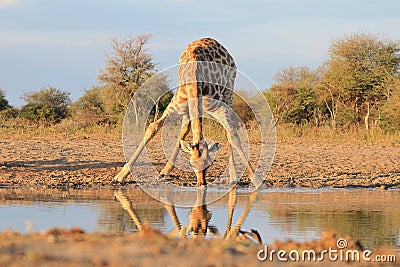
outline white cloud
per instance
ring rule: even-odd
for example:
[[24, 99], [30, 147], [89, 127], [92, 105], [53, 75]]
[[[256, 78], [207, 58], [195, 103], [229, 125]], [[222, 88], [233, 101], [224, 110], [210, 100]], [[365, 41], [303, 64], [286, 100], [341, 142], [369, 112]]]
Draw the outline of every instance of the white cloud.
[[62, 32], [40, 31], [11, 30], [10, 30], [6, 30], [1, 32], [0, 39], [0, 48], [27, 47], [31, 46], [42, 47], [86, 47], [94, 45], [94, 43], [102, 39], [102, 37], [95, 34], [89, 34], [82, 32]]
[[0, 0], [0, 9], [6, 8], [18, 5], [22, 1], [18, 0]]

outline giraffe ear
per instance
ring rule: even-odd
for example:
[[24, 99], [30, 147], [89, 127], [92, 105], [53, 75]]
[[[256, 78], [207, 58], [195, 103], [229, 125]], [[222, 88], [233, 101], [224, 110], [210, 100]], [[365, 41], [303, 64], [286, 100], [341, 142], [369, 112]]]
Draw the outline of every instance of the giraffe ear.
[[183, 151], [189, 153], [192, 151], [192, 147], [190, 143], [190, 142], [184, 140], [180, 140], [180, 146]]
[[209, 146], [208, 147], [209, 152], [216, 152], [220, 147], [221, 146], [220, 143], [214, 143], [213, 145]]

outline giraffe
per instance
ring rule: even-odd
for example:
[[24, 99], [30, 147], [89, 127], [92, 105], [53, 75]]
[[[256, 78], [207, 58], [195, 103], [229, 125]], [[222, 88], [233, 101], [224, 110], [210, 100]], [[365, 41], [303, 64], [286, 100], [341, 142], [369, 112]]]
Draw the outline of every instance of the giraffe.
[[[206, 198], [207, 190], [204, 188], [198, 188], [196, 202], [193, 206], [189, 214], [189, 221], [188, 225], [182, 225], [179, 219], [174, 204], [166, 203], [163, 205], [168, 212], [174, 224], [174, 229], [167, 234], [169, 236], [176, 236], [181, 239], [189, 237], [196, 238], [204, 238], [207, 233], [218, 236], [220, 236], [218, 229], [214, 226], [210, 226], [209, 222], [212, 216], [211, 212], [207, 209]], [[257, 230], [252, 229], [249, 231], [241, 230], [242, 226], [258, 196], [258, 190], [253, 191], [249, 196], [245, 209], [238, 219], [236, 223], [232, 225], [233, 219], [233, 215], [236, 204], [237, 192], [237, 185], [231, 190], [229, 191], [228, 204], [228, 214], [227, 223], [224, 235], [220, 237], [225, 240], [241, 241], [244, 240], [252, 242], [258, 245], [262, 244], [262, 240], [260, 235]], [[131, 200], [126, 196], [122, 189], [117, 189], [114, 194], [115, 198], [119, 201], [122, 207], [130, 216], [138, 229], [138, 233], [163, 235], [156, 230], [149, 228], [145, 223], [144, 225], [135, 210]]]
[[[123, 183], [133, 165], [146, 145], [160, 129], [165, 120], [175, 111], [182, 116], [182, 123], [178, 141], [168, 162], [160, 173], [160, 177], [168, 176], [174, 165], [180, 148], [190, 154], [190, 163], [193, 168], [197, 178], [197, 186], [206, 186], [206, 170], [212, 163], [212, 159], [208, 156], [210, 152], [214, 152], [219, 148], [219, 144], [208, 145], [203, 138], [202, 129], [202, 117], [205, 111], [218, 121], [225, 128], [229, 146], [229, 167], [230, 183], [235, 184], [238, 180], [232, 149], [236, 149], [241, 159], [246, 165], [253, 183], [257, 188], [261, 185], [262, 181], [250, 164], [242, 148], [238, 134], [231, 123], [230, 116], [233, 99], [233, 91], [236, 74], [236, 66], [234, 60], [227, 50], [218, 42], [211, 38], [202, 38], [189, 44], [181, 54], [178, 67], [178, 76], [179, 84], [176, 93], [160, 118], [150, 124], [146, 130], [142, 141], [131, 158], [114, 178], [115, 181]], [[192, 130], [192, 143], [183, 140]]]
[[[209, 222], [211, 219], [211, 212], [208, 211], [206, 203], [206, 189], [200, 189], [197, 190], [197, 198], [196, 202], [193, 206], [191, 211], [189, 214], [189, 225], [184, 227], [183, 228], [176, 214], [174, 205], [166, 204], [166, 208], [170, 215], [174, 223], [175, 231], [178, 235], [179, 238], [185, 238], [191, 233], [193, 238], [204, 237], [208, 233], [219, 236], [219, 232], [217, 228], [213, 228], [209, 226]], [[251, 229], [247, 231], [241, 229], [243, 224], [258, 196], [259, 189], [254, 191], [249, 195], [246, 207], [236, 222], [232, 227], [234, 209], [236, 205], [237, 187], [236, 186], [229, 191], [228, 204], [228, 215], [227, 222], [223, 239], [226, 240], [234, 240], [238, 241], [243, 240], [251, 241], [257, 244], [262, 244], [262, 240], [260, 235], [257, 230]]]

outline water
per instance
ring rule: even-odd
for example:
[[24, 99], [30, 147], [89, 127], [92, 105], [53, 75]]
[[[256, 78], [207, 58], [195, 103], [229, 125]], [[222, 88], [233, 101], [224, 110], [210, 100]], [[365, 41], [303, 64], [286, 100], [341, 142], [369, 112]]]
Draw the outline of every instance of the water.
[[[252, 199], [249, 194], [240, 191], [236, 192], [236, 203], [232, 219], [233, 225], [245, 217], [241, 230], [255, 229], [260, 233], [263, 243], [271, 244], [276, 240], [284, 240], [307, 241], [320, 238], [324, 231], [333, 230], [341, 236], [348, 236], [361, 241], [365, 248], [372, 249], [382, 246], [394, 246], [400, 251], [400, 190], [332, 189], [305, 190], [299, 189], [268, 189], [260, 192]], [[54, 189], [2, 188], [0, 192], [0, 232], [9, 229], [20, 232], [41, 231], [56, 227], [72, 228], [78, 226], [88, 232], [116, 233], [123, 232], [134, 233], [143, 223], [166, 234], [176, 235], [176, 222], [182, 230], [189, 225], [191, 215], [195, 214], [191, 208], [174, 208], [179, 221], [173, 221], [174, 214], [161, 203], [155, 200], [139, 189], [128, 189], [120, 192], [110, 189], [87, 189], [63, 191]], [[211, 204], [206, 205], [209, 229], [215, 234], [208, 233], [206, 237], [224, 236], [228, 219], [229, 195]], [[232, 192], [230, 204], [235, 197]]]

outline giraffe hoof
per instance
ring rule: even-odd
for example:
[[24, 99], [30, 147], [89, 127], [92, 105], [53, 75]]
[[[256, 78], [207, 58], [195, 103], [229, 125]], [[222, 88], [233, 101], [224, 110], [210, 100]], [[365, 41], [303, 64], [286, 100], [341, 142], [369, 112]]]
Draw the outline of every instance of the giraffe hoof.
[[170, 181], [167, 179], [169, 176], [161, 174], [160, 174], [155, 177], [156, 179], [155, 178], [156, 182], [156, 185], [158, 186], [162, 185], [160, 186], [170, 185]]
[[168, 177], [170, 177], [168, 175], [160, 174], [157, 176], [156, 175], [156, 179], [161, 182], [166, 182]]
[[202, 190], [207, 188], [207, 185], [203, 185], [205, 184], [201, 185], [198, 185], [197, 188]]
[[126, 165], [124, 165], [122, 169], [120, 171], [114, 178], [113, 180], [120, 183], [123, 183], [128, 175], [129, 175], [130, 171], [128, 166]]
[[240, 185], [240, 182], [235, 180], [231, 180], [229, 183], [229, 186], [236, 186]]
[[254, 192], [262, 190], [267, 188], [266, 185], [264, 185], [263, 183], [259, 185], [249, 192]]
[[117, 183], [122, 184], [124, 183], [125, 177], [123, 177], [118, 174], [119, 175], [117, 175], [113, 178], [113, 182]]

